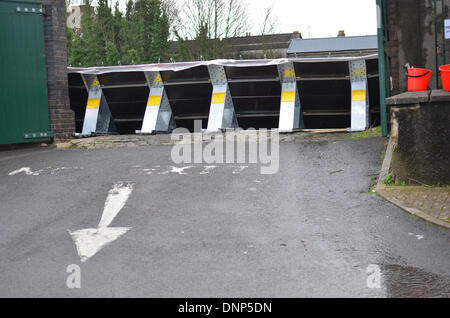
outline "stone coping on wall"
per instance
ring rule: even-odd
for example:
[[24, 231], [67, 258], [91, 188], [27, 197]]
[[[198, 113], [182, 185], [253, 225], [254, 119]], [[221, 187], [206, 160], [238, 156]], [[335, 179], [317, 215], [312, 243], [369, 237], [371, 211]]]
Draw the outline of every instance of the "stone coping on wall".
[[390, 106], [400, 106], [404, 105], [405, 106], [413, 104], [421, 104], [433, 102], [450, 102], [450, 92], [442, 90], [429, 90], [427, 91], [411, 92], [407, 92], [397, 95], [391, 97], [386, 99], [386, 104]]

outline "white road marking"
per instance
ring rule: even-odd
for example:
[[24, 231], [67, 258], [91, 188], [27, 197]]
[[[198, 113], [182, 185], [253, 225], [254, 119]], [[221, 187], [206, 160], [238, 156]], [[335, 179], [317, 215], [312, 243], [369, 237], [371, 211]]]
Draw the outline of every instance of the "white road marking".
[[[51, 170], [51, 174], [53, 175], [60, 171], [69, 170], [81, 170], [85, 168], [82, 167], [62, 167], [58, 168], [55, 168]], [[47, 168], [50, 169], [51, 169], [51, 167]]]
[[10, 176], [19, 175], [17, 174], [23, 173], [27, 175], [36, 176], [37, 176], [43, 173], [50, 172], [51, 175], [54, 175], [61, 171], [68, 170], [78, 170], [85, 169], [82, 167], [63, 167], [55, 168], [49, 167], [40, 170], [34, 171], [29, 167], [24, 167], [17, 170], [13, 171], [8, 174]]
[[[418, 239], [416, 240], [420, 240], [424, 239], [425, 236], [423, 235], [416, 235], [414, 236]], [[409, 236], [413, 236], [415, 234], [410, 232], [408, 234]]]
[[181, 175], [185, 175], [188, 173], [184, 173], [185, 170], [193, 168], [193, 166], [186, 166], [188, 167], [183, 167], [179, 168], [175, 167], [172, 167], [172, 170], [169, 172], [176, 173], [177, 173]]
[[132, 228], [128, 227], [114, 228], [108, 227], [121, 210], [122, 210], [133, 190], [133, 183], [116, 183], [109, 192], [106, 200], [103, 212], [102, 217], [97, 228], [86, 229], [73, 232], [69, 231], [70, 234], [76, 246], [78, 254], [82, 262], [86, 262], [90, 258], [98, 252], [104, 247], [128, 232]]
[[113, 187], [109, 192], [106, 200], [102, 217], [97, 228], [101, 228], [109, 226], [114, 219], [123, 208], [128, 200], [128, 199], [131, 194], [133, 190], [133, 184], [129, 183], [116, 183]]
[[202, 175], [205, 175], [211, 173], [209, 172], [217, 167], [215, 166], [205, 166], [203, 171], [199, 173]]
[[182, 167], [180, 168], [175, 167], [171, 166], [171, 170], [160, 173], [160, 175], [165, 175], [171, 173], [178, 173], [180, 175], [186, 175], [188, 174], [184, 172], [185, 170], [193, 168], [193, 166]]
[[147, 174], [148, 175], [149, 175], [153, 174], [154, 171], [155, 173], [156, 169], [143, 169], [143, 172]]
[[132, 228], [112, 228], [104, 227], [106, 228], [89, 229], [81, 230], [73, 232], [69, 232], [72, 237], [73, 241], [75, 242], [78, 254], [82, 262], [86, 262], [90, 258], [92, 257], [104, 247], [110, 243], [116, 240], [120, 237], [128, 232]]
[[13, 176], [21, 173], [25, 173], [27, 175], [31, 175], [35, 176], [39, 175], [40, 171], [32, 171], [30, 167], [24, 167], [17, 170], [13, 171], [8, 174], [9, 176]]
[[241, 166], [237, 167], [235, 170], [234, 169], [232, 173], [235, 174], [239, 174], [245, 169], [249, 167], [247, 166]]

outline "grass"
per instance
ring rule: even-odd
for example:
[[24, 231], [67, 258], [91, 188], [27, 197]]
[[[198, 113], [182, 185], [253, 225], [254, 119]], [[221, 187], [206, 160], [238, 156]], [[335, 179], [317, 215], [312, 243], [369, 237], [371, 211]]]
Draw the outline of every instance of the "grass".
[[372, 177], [370, 187], [368, 193], [372, 194], [375, 193], [375, 189], [377, 184], [377, 179], [376, 177]]
[[368, 138], [381, 137], [382, 135], [382, 128], [383, 127], [379, 126], [357, 133], [351, 133], [350, 135], [350, 139], [356, 140], [359, 139], [364, 139]]

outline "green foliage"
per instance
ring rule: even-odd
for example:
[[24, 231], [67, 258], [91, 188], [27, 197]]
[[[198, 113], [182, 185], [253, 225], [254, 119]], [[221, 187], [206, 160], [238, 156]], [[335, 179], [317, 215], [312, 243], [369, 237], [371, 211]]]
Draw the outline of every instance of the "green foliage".
[[135, 49], [130, 49], [127, 53], [125, 57], [125, 62], [130, 65], [133, 64], [141, 64], [142, 62], [140, 58], [140, 56], [137, 50]]
[[369, 138], [380, 137], [382, 134], [381, 130], [381, 126], [373, 128], [357, 133], [354, 133], [350, 134], [350, 138], [353, 139], [362, 139]]
[[185, 39], [181, 36], [179, 35], [178, 31], [175, 27], [173, 31], [177, 41], [178, 55], [174, 57], [176, 61], [188, 61], [193, 60], [192, 54], [186, 44], [187, 39]]
[[106, 42], [106, 48], [105, 46], [106, 52], [106, 64], [109, 65], [118, 65], [120, 61], [120, 55], [119, 51], [116, 46], [114, 42], [110, 41]]
[[386, 178], [382, 181], [384, 185], [390, 186], [394, 185], [394, 178], [391, 172]]
[[99, 65], [136, 64], [168, 60], [168, 51], [170, 31], [170, 25], [169, 18], [163, 7], [163, 0], [128, 0], [125, 15], [120, 11], [116, 2], [114, 9], [109, 6], [108, 0], [98, 0], [95, 14], [88, 14], [91, 10], [91, 1], [87, 0], [85, 4], [85, 12], [80, 31], [67, 29], [68, 51], [68, 61], [70, 65], [86, 67]]

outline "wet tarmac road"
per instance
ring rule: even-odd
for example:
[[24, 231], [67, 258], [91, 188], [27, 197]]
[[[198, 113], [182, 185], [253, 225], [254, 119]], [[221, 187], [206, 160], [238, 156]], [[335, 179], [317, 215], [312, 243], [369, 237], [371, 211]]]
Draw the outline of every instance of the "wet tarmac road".
[[[362, 140], [318, 141], [280, 144], [280, 171], [273, 175], [261, 175], [259, 165], [219, 165], [207, 169], [202, 163], [181, 171], [173, 168], [189, 166], [173, 164], [170, 159], [171, 146], [166, 146], [105, 150], [19, 150], [0, 153], [0, 296], [65, 297], [396, 297], [450, 297], [450, 232], [413, 217], [374, 194], [368, 193], [372, 177], [377, 175], [381, 164], [380, 154], [386, 141], [382, 137]], [[110, 226], [131, 228], [127, 233], [102, 249], [86, 262], [81, 262], [74, 243], [68, 232], [95, 227], [100, 220], [108, 191], [117, 182], [131, 182], [135, 186], [124, 208], [112, 222]], [[66, 286], [67, 268], [72, 263], [81, 267], [81, 289], [70, 289]], [[367, 267], [376, 264], [381, 270], [381, 287], [372, 289], [367, 286]], [[31, 170], [16, 171], [26, 166]]]

